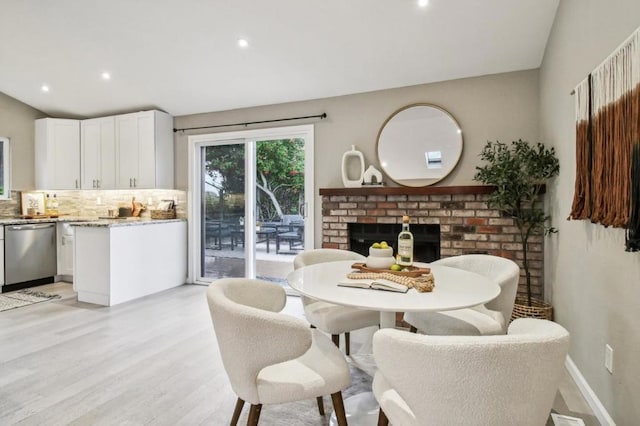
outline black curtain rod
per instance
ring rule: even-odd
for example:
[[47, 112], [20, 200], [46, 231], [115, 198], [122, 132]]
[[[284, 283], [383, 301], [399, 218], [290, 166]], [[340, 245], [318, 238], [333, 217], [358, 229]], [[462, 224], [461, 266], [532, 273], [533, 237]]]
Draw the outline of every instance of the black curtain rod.
[[305, 116], [285, 118], [268, 120], [248, 122], [229, 124], [214, 125], [210, 126], [194, 127], [177, 129], [175, 128], [173, 129], [174, 133], [179, 131], [183, 132], [184, 131], [193, 130], [208, 129], [226, 127], [242, 126], [246, 126], [256, 124], [260, 124], [278, 122], [296, 120], [315, 118], [323, 119], [327, 118], [327, 113], [321, 113], [323, 114], [315, 115]]

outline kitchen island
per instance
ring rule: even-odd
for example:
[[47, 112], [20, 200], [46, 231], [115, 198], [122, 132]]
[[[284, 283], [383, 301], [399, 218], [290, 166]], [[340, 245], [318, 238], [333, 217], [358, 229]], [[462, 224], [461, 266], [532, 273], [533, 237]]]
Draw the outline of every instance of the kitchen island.
[[78, 295], [78, 301], [110, 306], [182, 285], [186, 281], [187, 271], [187, 222], [182, 219], [156, 220], [119, 220], [84, 221], [71, 223], [74, 228], [74, 246], [73, 253], [74, 275], [74, 289]]

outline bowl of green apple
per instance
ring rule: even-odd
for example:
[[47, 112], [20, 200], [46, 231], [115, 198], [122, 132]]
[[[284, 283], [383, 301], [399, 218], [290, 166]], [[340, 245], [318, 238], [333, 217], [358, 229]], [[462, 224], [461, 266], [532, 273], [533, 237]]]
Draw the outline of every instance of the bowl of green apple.
[[395, 259], [393, 255], [393, 248], [389, 246], [387, 242], [383, 241], [374, 243], [369, 249], [369, 256], [367, 257], [366, 264], [367, 267], [377, 269], [388, 269], [391, 265], [395, 264]]

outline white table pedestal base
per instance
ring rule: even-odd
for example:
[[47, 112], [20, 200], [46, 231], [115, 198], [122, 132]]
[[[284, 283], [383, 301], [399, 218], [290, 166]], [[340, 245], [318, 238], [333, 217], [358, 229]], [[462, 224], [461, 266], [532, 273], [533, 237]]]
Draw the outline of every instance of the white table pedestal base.
[[[344, 404], [346, 415], [348, 426], [376, 426], [378, 420], [379, 406], [372, 392], [366, 392], [354, 395], [345, 399]], [[330, 418], [330, 426], [337, 426], [338, 424], [334, 411]]]

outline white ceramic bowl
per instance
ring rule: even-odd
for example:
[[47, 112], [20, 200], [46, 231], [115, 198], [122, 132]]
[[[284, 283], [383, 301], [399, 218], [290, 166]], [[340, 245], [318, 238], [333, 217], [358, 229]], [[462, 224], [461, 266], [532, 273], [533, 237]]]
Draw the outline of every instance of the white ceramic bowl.
[[393, 257], [393, 249], [392, 247], [384, 248], [376, 248], [370, 247], [369, 250], [369, 256], [372, 257]]
[[366, 266], [370, 268], [379, 269], [388, 269], [391, 265], [395, 264], [395, 258], [392, 256], [383, 257], [373, 256], [369, 255], [366, 260]]

